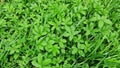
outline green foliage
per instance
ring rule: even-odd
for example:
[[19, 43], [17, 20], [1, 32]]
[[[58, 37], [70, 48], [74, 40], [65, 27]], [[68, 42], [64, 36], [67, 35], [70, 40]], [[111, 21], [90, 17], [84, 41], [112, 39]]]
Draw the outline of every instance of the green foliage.
[[5, 0], [1, 0], [0, 5], [0, 68], [120, 68], [120, 14], [120, 0]]

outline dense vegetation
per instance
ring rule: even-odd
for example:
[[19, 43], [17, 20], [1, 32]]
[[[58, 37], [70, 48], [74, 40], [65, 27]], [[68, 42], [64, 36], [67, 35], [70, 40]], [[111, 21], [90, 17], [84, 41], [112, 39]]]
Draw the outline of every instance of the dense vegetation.
[[6, 1], [1, 0], [0, 5], [0, 68], [120, 68], [120, 15], [120, 0], [4, 0]]

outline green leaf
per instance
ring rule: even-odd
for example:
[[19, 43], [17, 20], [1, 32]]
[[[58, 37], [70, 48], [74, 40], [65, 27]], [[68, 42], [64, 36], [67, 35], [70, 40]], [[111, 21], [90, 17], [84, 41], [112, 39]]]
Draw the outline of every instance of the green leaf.
[[32, 62], [32, 64], [33, 66], [41, 68], [41, 64], [40, 66], [34, 59]]
[[54, 45], [53, 47], [52, 45], [52, 50], [53, 56], [57, 56], [55, 55], [59, 53], [59, 51], [58, 47], [59, 49], [58, 45]]
[[51, 63], [51, 59], [46, 59], [43, 61], [43, 65], [49, 65]]
[[71, 32], [71, 28], [67, 26], [65, 26], [66, 31], [69, 33]]
[[103, 21], [106, 23], [111, 25], [113, 23], [108, 19], [104, 19]]
[[73, 46], [72, 49], [72, 54], [76, 54], [77, 52], [77, 48]]
[[72, 34], [69, 38], [70, 42], [71, 40], [72, 42], [73, 36]]
[[62, 34], [64, 35], [62, 36], [68, 37], [69, 35], [70, 34], [66, 32]]
[[86, 63], [85, 62], [82, 66], [82, 68], [89, 68], [89, 65]]
[[78, 51], [78, 52], [80, 56], [85, 57], [85, 53], [81, 50]]
[[82, 44], [78, 43], [77, 47], [80, 49], [85, 49], [86, 48], [84, 44]]
[[19, 56], [19, 54], [17, 53], [14, 54], [14, 59], [17, 59]]
[[42, 54], [39, 54], [37, 58], [38, 58], [38, 63], [41, 64], [42, 64]]
[[99, 21], [98, 23], [98, 27], [101, 28], [104, 26], [104, 22], [103, 21]]

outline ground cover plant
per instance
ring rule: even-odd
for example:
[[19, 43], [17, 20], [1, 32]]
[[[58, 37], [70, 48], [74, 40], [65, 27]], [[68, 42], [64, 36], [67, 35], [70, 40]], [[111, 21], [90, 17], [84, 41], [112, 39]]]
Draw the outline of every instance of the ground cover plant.
[[120, 0], [1, 0], [0, 3], [0, 68], [120, 68], [120, 14]]

